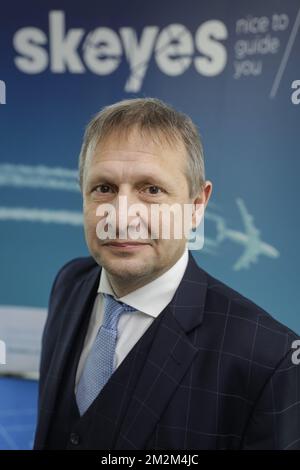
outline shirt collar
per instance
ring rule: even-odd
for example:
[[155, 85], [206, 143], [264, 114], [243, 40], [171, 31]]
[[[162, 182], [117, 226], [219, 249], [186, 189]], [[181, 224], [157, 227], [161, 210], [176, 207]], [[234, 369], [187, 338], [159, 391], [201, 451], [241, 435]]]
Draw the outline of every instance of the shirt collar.
[[[149, 283], [137, 289], [122, 297], [116, 299], [135, 308], [140, 311], [156, 318], [162, 310], [170, 303], [182, 279], [188, 263], [188, 247], [187, 243], [183, 254], [171, 268], [160, 276]], [[115, 296], [115, 294], [108, 278], [106, 270], [102, 267], [98, 290], [98, 293], [106, 293]]]

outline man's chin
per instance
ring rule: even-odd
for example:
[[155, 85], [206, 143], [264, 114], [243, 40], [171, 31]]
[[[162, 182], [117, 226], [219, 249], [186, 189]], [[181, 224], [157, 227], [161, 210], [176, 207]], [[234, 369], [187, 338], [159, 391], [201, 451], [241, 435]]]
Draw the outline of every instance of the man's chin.
[[100, 256], [97, 260], [102, 267], [111, 275], [118, 278], [131, 279], [146, 276], [149, 274], [150, 269], [150, 264], [144, 259], [139, 259], [136, 257], [128, 257], [124, 258], [120, 257], [115, 258], [115, 259], [110, 256], [109, 258], [105, 256]]

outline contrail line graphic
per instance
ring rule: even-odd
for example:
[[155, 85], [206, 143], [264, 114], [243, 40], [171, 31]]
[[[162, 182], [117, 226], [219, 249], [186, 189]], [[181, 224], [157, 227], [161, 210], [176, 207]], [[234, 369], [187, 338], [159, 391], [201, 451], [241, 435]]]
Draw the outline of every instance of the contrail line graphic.
[[48, 223], [63, 224], [70, 225], [79, 226], [83, 225], [83, 217], [80, 212], [61, 210], [37, 209], [38, 208], [8, 207], [0, 207], [0, 221], [4, 220], [37, 222]]
[[300, 24], [300, 7], [294, 23], [289, 39], [278, 70], [274, 80], [270, 94], [270, 98], [274, 98], [276, 95], [283, 75], [290, 55], [291, 51], [297, 35]]

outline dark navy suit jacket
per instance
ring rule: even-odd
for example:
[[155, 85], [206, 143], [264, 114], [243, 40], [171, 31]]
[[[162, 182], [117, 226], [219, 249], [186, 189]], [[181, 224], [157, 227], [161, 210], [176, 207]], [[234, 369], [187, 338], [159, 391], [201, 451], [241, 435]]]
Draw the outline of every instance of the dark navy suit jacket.
[[[142, 369], [116, 440], [116, 449], [300, 449], [300, 367], [292, 360], [294, 341], [298, 339], [297, 335], [252, 302], [211, 276], [198, 266], [189, 252], [189, 261], [183, 278], [172, 300], [165, 310], [156, 332], [152, 347]], [[51, 291], [48, 316], [43, 335], [39, 390], [39, 413], [35, 441], [35, 449], [43, 447], [58, 398], [59, 385], [66, 370], [66, 360], [82, 318], [87, 315], [96, 295], [101, 269], [91, 257], [74, 259], [64, 266], [57, 275]]]

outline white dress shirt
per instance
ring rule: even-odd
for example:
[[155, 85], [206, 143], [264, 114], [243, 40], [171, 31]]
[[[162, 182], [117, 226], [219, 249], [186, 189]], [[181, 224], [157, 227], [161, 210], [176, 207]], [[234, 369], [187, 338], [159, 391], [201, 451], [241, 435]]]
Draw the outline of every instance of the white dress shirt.
[[122, 297], [116, 298], [104, 268], [101, 269], [101, 273], [99, 285], [84, 344], [77, 370], [75, 386], [75, 393], [86, 360], [103, 320], [103, 293], [113, 295], [116, 299], [138, 309], [128, 315], [121, 315], [118, 322], [117, 328], [118, 332], [114, 362], [114, 368], [118, 367], [132, 348], [150, 326], [154, 320], [164, 309], [171, 301], [182, 279], [188, 263], [188, 247], [187, 243], [184, 253], [170, 269], [154, 280]]

